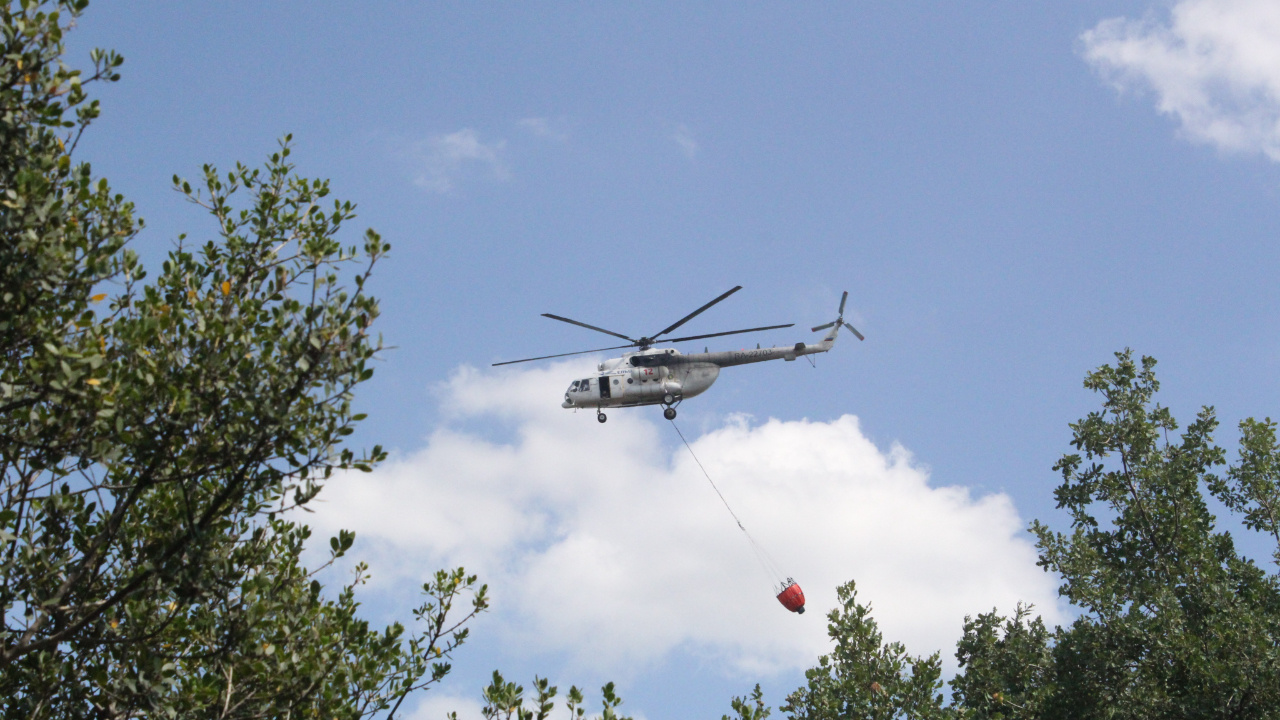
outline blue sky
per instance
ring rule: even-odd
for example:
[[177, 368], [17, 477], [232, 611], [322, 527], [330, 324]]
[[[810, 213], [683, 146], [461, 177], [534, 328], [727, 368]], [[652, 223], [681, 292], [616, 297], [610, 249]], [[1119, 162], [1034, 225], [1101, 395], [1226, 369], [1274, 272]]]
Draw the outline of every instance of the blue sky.
[[[457, 661], [457, 680], [439, 696], [473, 697], [494, 666], [524, 681], [536, 671], [566, 685], [619, 677], [628, 708], [651, 718], [718, 714], [758, 679], [774, 703], [801, 682], [805, 660], [761, 661], [821, 653], [822, 615], [788, 616], [761, 590], [768, 615], [742, 614], [740, 633], [778, 639], [748, 647], [725, 633], [697, 634], [704, 621], [653, 596], [587, 583], [605, 599], [579, 611], [585, 627], [673, 627], [665, 645], [640, 642], [655, 632], [623, 633], [592, 651], [615, 660], [591, 662], [550, 610], [574, 574], [556, 563], [565, 538], [596, 537], [587, 518], [610, 503], [670, 503], [683, 491], [680, 448], [653, 408], [615, 412], [606, 426], [557, 407], [577, 365], [488, 370], [493, 361], [598, 347], [603, 336], [538, 317], [553, 312], [629, 334], [652, 334], [735, 284], [745, 289], [685, 327], [693, 334], [792, 321], [797, 328], [711, 344], [713, 349], [809, 340], [807, 327], [831, 320], [842, 289], [851, 291], [847, 316], [868, 338], [861, 344], [846, 336], [817, 365], [773, 363], [727, 370], [711, 391], [681, 407], [681, 423], [711, 458], [720, 451], [731, 494], [760, 509], [745, 521], [830, 587], [806, 587], [820, 611], [840, 580], [875, 574], [866, 552], [888, 560], [878, 607], [907, 607], [912, 582], [950, 593], [949, 577], [907, 578], [930, 548], [975, 538], [928, 534], [945, 518], [998, 518], [996, 536], [968, 551], [1012, 570], [975, 588], [1008, 587], [990, 597], [1044, 597], [1043, 579], [1027, 573], [1023, 526], [1033, 518], [1062, 523], [1052, 506], [1053, 462], [1068, 449], [1069, 424], [1095, 406], [1080, 380], [1124, 347], [1159, 358], [1164, 400], [1185, 420], [1202, 404], [1216, 404], [1229, 442], [1239, 418], [1276, 412], [1279, 158], [1280, 16], [1263, 1], [1186, 0], [1180, 2], [763, 4], [235, 3], [219, 7], [153, 2], [93, 5], [70, 38], [70, 62], [84, 66], [90, 46], [113, 47], [126, 57], [122, 82], [98, 91], [105, 110], [80, 153], [138, 205], [149, 226], [135, 247], [154, 259], [183, 231], [203, 239], [213, 227], [168, 188], [171, 175], [198, 176], [201, 164], [258, 163], [291, 131], [301, 174], [326, 178], [394, 248], [375, 280], [389, 352], [359, 401], [371, 415], [356, 439], [395, 448], [397, 464], [364, 488], [350, 481], [330, 506], [381, 497], [390, 505], [321, 520], [360, 523], [411, 511], [403, 492], [433, 509], [447, 498], [461, 514], [507, 516], [525, 528], [474, 557], [518, 611], [498, 608]], [[717, 501], [701, 488], [679, 505], [694, 515], [620, 534], [618, 577], [657, 582], [670, 564], [628, 565], [636, 545], [689, 558], [685, 583], [734, 567], [745, 552]], [[425, 567], [461, 558], [446, 537], [367, 531], [370, 551], [394, 562], [407, 543]], [[729, 462], [750, 446], [772, 448], [780, 468], [827, 458], [783, 489]], [[793, 486], [844, 509], [802, 542], [805, 505], [771, 515], [770, 501]], [[390, 614], [413, 573], [398, 566], [374, 590], [370, 612]], [[541, 466], [529, 487], [499, 468], [475, 476], [485, 457], [507, 454]], [[917, 652], [952, 651], [904, 614], [892, 622]], [[730, 616], [758, 596], [716, 595], [714, 583], [699, 598]], [[868, 453], [829, 459], [809, 443], [834, 438]], [[879, 541], [847, 529], [878, 517], [900, 519]], [[944, 627], [956, 611], [916, 609], [922, 627]], [[497, 526], [459, 527], [460, 541], [507, 536]], [[527, 559], [564, 584], [541, 585], [515, 568]], [[586, 474], [557, 485], [557, 462]], [[846, 480], [867, 493], [822, 495]], [[593, 486], [622, 493], [594, 506]], [[523, 499], [498, 506], [489, 492]]]

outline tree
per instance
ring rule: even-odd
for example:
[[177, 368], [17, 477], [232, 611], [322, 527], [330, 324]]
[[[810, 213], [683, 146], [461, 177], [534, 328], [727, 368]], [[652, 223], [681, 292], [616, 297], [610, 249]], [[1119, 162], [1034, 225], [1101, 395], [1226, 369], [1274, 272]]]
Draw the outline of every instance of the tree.
[[[1173, 413], [1156, 402], [1155, 359], [1117, 352], [1115, 363], [1088, 373], [1084, 386], [1102, 396], [1102, 407], [1071, 426], [1073, 451], [1053, 466], [1063, 478], [1054, 495], [1072, 521], [1069, 534], [1034, 521], [1041, 566], [1063, 578], [1060, 593], [1081, 611], [1074, 623], [1051, 631], [1022, 604], [1008, 619], [994, 611], [968, 618], [956, 654], [961, 670], [951, 682], [952, 703], [944, 708], [933, 694], [938, 678], [937, 659], [910, 658], [898, 644], [884, 645], [867, 607], [857, 604], [852, 583], [840, 589], [841, 607], [831, 612], [829, 629], [836, 650], [807, 672], [808, 684], [794, 692], [781, 709], [796, 718], [1110, 718], [1280, 718], [1280, 574], [1266, 571], [1236, 549], [1231, 533], [1221, 529], [1208, 501], [1215, 499], [1248, 530], [1277, 542], [1273, 558], [1280, 564], [1280, 446], [1272, 419], [1242, 421], [1238, 462], [1226, 466], [1226, 452], [1212, 440], [1218, 424], [1213, 407], [1205, 407], [1179, 437]], [[735, 708], [743, 718], [750, 707], [735, 698]]]
[[[490, 685], [484, 689], [482, 695], [485, 702], [481, 712], [485, 720], [546, 720], [551, 717], [555, 707], [554, 699], [558, 693], [558, 688], [549, 684], [548, 679], [535, 677], [533, 685], [537, 698], [525, 698], [523, 686], [505, 680], [498, 670], [494, 670]], [[632, 720], [626, 716], [618, 715], [617, 708], [623, 703], [616, 693], [614, 683], [609, 682], [601, 688], [602, 695], [601, 714], [594, 717], [598, 720]], [[582, 720], [586, 717], [585, 700], [581, 690], [575, 686], [571, 686], [565, 697], [565, 709], [570, 720]], [[449, 719], [456, 720], [456, 713], [450, 713]], [[527, 701], [532, 706], [526, 707]]]
[[1057, 685], [1044, 710], [1047, 717], [1274, 717], [1280, 707], [1280, 579], [1237, 552], [1230, 533], [1220, 530], [1206, 500], [1206, 490], [1234, 512], [1244, 512], [1245, 527], [1274, 534], [1277, 446], [1272, 422], [1243, 421], [1241, 461], [1220, 478], [1214, 471], [1225, 462], [1225, 451], [1212, 441], [1218, 422], [1212, 407], [1205, 407], [1179, 438], [1169, 439], [1178, 426], [1168, 409], [1152, 402], [1159, 385], [1154, 375], [1155, 360], [1144, 356], [1140, 365], [1126, 352], [1117, 354], [1117, 363], [1089, 374], [1084, 385], [1102, 395], [1103, 407], [1072, 426], [1076, 453], [1066, 455], [1055, 466], [1064, 479], [1056, 491], [1057, 503], [1071, 515], [1072, 533], [1062, 534], [1034, 522], [1042, 565], [1064, 577], [1060, 593], [1084, 612], [1071, 626], [1057, 631], [1053, 650]]
[[[733, 720], [766, 720], [772, 713], [772, 709], [765, 705], [760, 685], [756, 684], [751, 694], [746, 697], [734, 697], [731, 701], [731, 707], [736, 714]], [[730, 720], [730, 716], [724, 714], [721, 720]]]
[[[946, 715], [939, 690], [941, 669], [938, 652], [927, 658], [909, 656], [901, 643], [884, 644], [882, 634], [870, 614], [870, 606], [857, 603], [855, 582], [850, 581], [836, 590], [841, 605], [828, 614], [828, 632], [836, 646], [831, 654], [820, 657], [817, 666], [806, 671], [807, 685], [794, 691], [780, 709], [795, 718], [807, 720], [858, 718], [889, 720], [900, 718], [940, 718]], [[743, 708], [734, 707], [742, 715]]]
[[[12, 717], [96, 717], [177, 716], [358, 718], [396, 710], [409, 692], [438, 681], [449, 671], [448, 656], [466, 639], [465, 621], [488, 606], [485, 590], [461, 569], [439, 573], [423, 586], [424, 604], [413, 612], [425, 628], [409, 636], [399, 623], [377, 631], [358, 618], [355, 594], [366, 567], [332, 599], [299, 560], [310, 530], [290, 520], [290, 511], [308, 504], [337, 470], [367, 470], [385, 455], [379, 447], [359, 453], [341, 444], [362, 418], [351, 406], [354, 389], [373, 375], [369, 363], [382, 346], [369, 330], [379, 311], [365, 284], [389, 246], [370, 229], [359, 247], [341, 245], [337, 238], [355, 214], [352, 203], [328, 199], [329, 183], [296, 176], [287, 137], [263, 169], [237, 168], [225, 174], [208, 165], [197, 185], [174, 177], [175, 189], [213, 216], [217, 238], [196, 244], [181, 236], [153, 282], [126, 244], [144, 227], [128, 202], [71, 155], [99, 110], [85, 86], [118, 79], [119, 55], [95, 50], [89, 76], [62, 65], [63, 34], [86, 8], [87, 0], [25, 1], [0, 9], [5, 45], [0, 64], [0, 451], [0, 689]], [[350, 550], [354, 536], [345, 532], [330, 540], [332, 559]], [[454, 607], [470, 593], [470, 609]]]
[[952, 681], [952, 707], [965, 717], [977, 720], [1021, 720], [1041, 717], [1045, 703], [1053, 688], [1054, 667], [1050, 647], [1051, 635], [1039, 617], [1031, 619], [1031, 606], [1019, 604], [1014, 615], [1007, 619], [995, 611], [966, 618], [963, 637], [958, 644], [956, 655], [961, 670]]

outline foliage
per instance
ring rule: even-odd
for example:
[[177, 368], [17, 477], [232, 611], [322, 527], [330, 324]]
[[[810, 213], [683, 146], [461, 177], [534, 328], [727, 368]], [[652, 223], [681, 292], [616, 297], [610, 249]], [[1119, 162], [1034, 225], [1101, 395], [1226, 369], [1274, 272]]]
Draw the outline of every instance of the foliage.
[[[1054, 466], [1063, 479], [1054, 495], [1071, 520], [1071, 532], [1062, 534], [1034, 521], [1041, 566], [1063, 578], [1060, 593], [1081, 611], [1074, 623], [1051, 631], [1022, 604], [1009, 619], [994, 611], [968, 618], [956, 654], [961, 669], [951, 683], [952, 704], [944, 708], [933, 694], [938, 682], [937, 658], [911, 659], [898, 644], [885, 645], [866, 607], [856, 603], [852, 582], [840, 589], [841, 606], [830, 614], [829, 632], [837, 648], [806, 673], [809, 683], [792, 694], [782, 709], [796, 718], [1110, 718], [1272, 718], [1280, 716], [1280, 574], [1265, 571], [1239, 552], [1230, 533], [1219, 528], [1209, 502], [1215, 499], [1248, 530], [1277, 542], [1273, 558], [1280, 564], [1280, 446], [1272, 419], [1242, 421], [1238, 462], [1226, 467], [1226, 452], [1212, 439], [1218, 423], [1212, 407], [1205, 407], [1181, 434], [1171, 411], [1156, 402], [1155, 360], [1117, 352], [1117, 362], [1088, 373], [1084, 386], [1102, 396], [1102, 407], [1072, 426], [1074, 449]], [[733, 707], [745, 719], [750, 708], [737, 697]]]
[[[555, 706], [554, 700], [559, 688], [550, 685], [547, 679], [534, 677], [534, 687], [537, 697], [528, 699], [533, 703], [531, 707], [525, 708], [524, 687], [513, 682], [506, 681], [498, 670], [494, 670], [490, 685], [483, 690], [484, 706], [481, 713], [486, 720], [547, 720], [553, 713]], [[617, 709], [623, 701], [616, 695], [614, 684], [610, 682], [601, 688], [602, 698], [602, 712], [593, 720], [632, 720], [628, 717], [619, 715]], [[572, 685], [566, 695], [565, 706], [570, 720], [582, 720], [586, 715], [582, 690]], [[456, 720], [456, 713], [450, 713], [449, 719]]]
[[1017, 720], [1040, 717], [1047, 696], [1053, 688], [1053, 661], [1050, 649], [1051, 635], [1039, 617], [1030, 620], [1031, 607], [1019, 604], [1013, 617], [1005, 619], [994, 611], [966, 619], [962, 638], [955, 653], [961, 670], [951, 682], [953, 708], [963, 709], [963, 717], [987, 720]]
[[[734, 720], [764, 720], [771, 715], [772, 709], [765, 705], [760, 685], [756, 684], [751, 694], [747, 697], [734, 697], [731, 702], [731, 706], [736, 714]], [[729, 715], [724, 715], [721, 720], [731, 720]]]
[[1249, 529], [1270, 535], [1278, 547], [1273, 553], [1273, 560], [1280, 565], [1280, 461], [1277, 457], [1276, 424], [1269, 417], [1262, 421], [1250, 418], [1240, 422], [1240, 463], [1228, 469], [1226, 480], [1209, 477], [1209, 486], [1215, 496], [1229, 509], [1243, 515], [1242, 523]]
[[863, 718], [881, 720], [900, 718], [944, 718], [943, 699], [937, 691], [941, 686], [939, 653], [926, 658], [910, 657], [901, 643], [884, 644], [881, 632], [870, 614], [870, 607], [857, 603], [855, 583], [851, 581], [837, 589], [840, 606], [828, 613], [828, 633], [836, 647], [831, 654], [820, 657], [817, 666], [806, 671], [807, 685], [794, 691], [780, 709], [795, 718], [807, 720], [822, 720], [840, 718]]
[[[362, 417], [351, 409], [353, 390], [373, 374], [369, 364], [382, 345], [369, 333], [379, 307], [364, 285], [389, 246], [370, 229], [360, 246], [343, 247], [336, 238], [355, 214], [352, 203], [328, 200], [328, 183], [295, 176], [287, 137], [263, 169], [237, 168], [225, 174], [208, 165], [197, 185], [174, 177], [175, 187], [216, 221], [216, 239], [194, 245], [181, 236], [152, 283], [126, 243], [143, 227], [129, 203], [70, 156], [99, 109], [86, 95], [86, 84], [118, 79], [119, 55], [95, 50], [88, 78], [62, 64], [63, 34], [86, 7], [84, 0], [46, 4], [25, 0], [1, 10], [5, 48], [0, 64], [0, 351], [0, 687], [9, 715], [27, 717], [178, 715], [354, 718], [395, 711], [409, 692], [438, 681], [449, 671], [448, 656], [467, 636], [461, 624], [488, 605], [485, 590], [461, 570], [439, 573], [423, 586], [424, 602], [414, 613], [425, 629], [409, 637], [399, 624], [377, 631], [358, 618], [354, 591], [365, 568], [331, 600], [299, 559], [310, 530], [287, 520], [289, 510], [307, 505], [336, 470], [367, 470], [385, 455], [379, 447], [360, 454], [341, 445]], [[331, 541], [331, 562], [349, 549], [355, 538], [345, 531]], [[460, 620], [455, 603], [472, 594]]]
[[1072, 519], [1072, 533], [1063, 535], [1035, 522], [1042, 565], [1064, 577], [1060, 593], [1085, 612], [1070, 627], [1059, 630], [1055, 639], [1056, 688], [1044, 713], [1052, 717], [1272, 717], [1280, 705], [1280, 588], [1275, 574], [1268, 574], [1236, 551], [1231, 534], [1218, 529], [1204, 493], [1206, 489], [1232, 510], [1245, 512], [1245, 526], [1271, 532], [1269, 509], [1275, 506], [1276, 441], [1271, 423], [1242, 422], [1241, 462], [1220, 478], [1213, 471], [1225, 461], [1225, 451], [1212, 441], [1218, 423], [1212, 407], [1205, 407], [1178, 439], [1168, 436], [1179, 427], [1168, 409], [1152, 402], [1157, 388], [1154, 359], [1143, 357], [1139, 366], [1128, 352], [1118, 354], [1116, 366], [1104, 366], [1089, 375], [1084, 386], [1102, 395], [1103, 407], [1072, 426], [1077, 453], [1066, 455], [1055, 467], [1064, 478], [1055, 495]]

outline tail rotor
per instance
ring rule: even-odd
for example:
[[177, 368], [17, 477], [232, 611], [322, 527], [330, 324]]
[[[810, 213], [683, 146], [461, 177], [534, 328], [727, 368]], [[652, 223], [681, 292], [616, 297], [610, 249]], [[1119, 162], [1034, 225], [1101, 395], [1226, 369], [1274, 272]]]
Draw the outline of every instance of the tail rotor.
[[835, 326], [842, 326], [846, 328], [857, 337], [860, 341], [864, 341], [865, 337], [855, 328], [851, 324], [844, 322], [843, 315], [848, 296], [848, 292], [844, 291], [839, 305], [838, 318], [834, 321], [811, 328], [815, 332]]

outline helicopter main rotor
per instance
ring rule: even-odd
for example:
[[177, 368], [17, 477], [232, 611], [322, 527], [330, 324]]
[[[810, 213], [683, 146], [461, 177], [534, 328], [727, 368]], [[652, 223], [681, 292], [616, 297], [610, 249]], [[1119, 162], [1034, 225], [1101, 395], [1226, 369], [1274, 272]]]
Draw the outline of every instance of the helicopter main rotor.
[[736, 286], [654, 335], [632, 338], [626, 335], [568, 318], [548, 313], [541, 314], [545, 317], [599, 332], [628, 341], [627, 345], [617, 346], [496, 363], [492, 366], [506, 365], [531, 361], [635, 347], [645, 351], [657, 343], [671, 343], [783, 328], [792, 327], [793, 323], [675, 338], [658, 339], [663, 335], [668, 334], [711, 307], [743, 288]]

